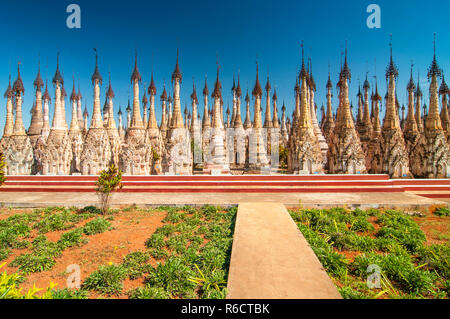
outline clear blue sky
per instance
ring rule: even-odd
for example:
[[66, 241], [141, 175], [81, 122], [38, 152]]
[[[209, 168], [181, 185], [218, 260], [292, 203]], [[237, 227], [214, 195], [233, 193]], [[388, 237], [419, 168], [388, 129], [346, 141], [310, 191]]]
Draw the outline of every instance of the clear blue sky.
[[[36, 75], [40, 55], [42, 77], [50, 82], [55, 72], [57, 51], [60, 50], [60, 61], [68, 94], [72, 91], [72, 76], [76, 77], [77, 87], [80, 78], [82, 93], [91, 115], [93, 90], [90, 78], [94, 68], [94, 47], [98, 48], [100, 69], [104, 82], [101, 92], [101, 100], [103, 105], [109, 69], [116, 97], [114, 103], [116, 114], [120, 103], [124, 111], [130, 89], [130, 78], [133, 68], [135, 48], [138, 52], [138, 66], [147, 88], [153, 68], [157, 89], [157, 117], [161, 114], [159, 99], [164, 81], [170, 91], [170, 79], [175, 63], [177, 46], [180, 50], [180, 65], [183, 76], [181, 91], [182, 109], [186, 102], [190, 105], [193, 77], [200, 95], [206, 73], [212, 90], [216, 73], [216, 54], [219, 57], [225, 107], [231, 103], [232, 76], [240, 70], [242, 90], [252, 89], [255, 81], [255, 61], [257, 55], [260, 67], [260, 81], [264, 84], [269, 72], [272, 88], [276, 87], [280, 105], [284, 99], [289, 113], [293, 111], [296, 69], [301, 65], [300, 41], [305, 40], [305, 53], [312, 58], [314, 75], [317, 86], [316, 101], [319, 107], [325, 102], [325, 86], [330, 62], [333, 83], [335, 88], [339, 69], [340, 55], [348, 38], [349, 64], [352, 72], [351, 97], [356, 110], [358, 79], [364, 80], [366, 71], [374, 75], [374, 61], [376, 57], [380, 92], [383, 97], [386, 89], [384, 72], [389, 60], [389, 33], [393, 34], [394, 59], [399, 69], [398, 96], [401, 103], [406, 101], [406, 84], [409, 79], [411, 59], [415, 65], [415, 81], [420, 70], [424, 95], [428, 100], [428, 86], [425, 75], [433, 55], [433, 32], [437, 32], [437, 54], [439, 64], [445, 71], [450, 64], [450, 35], [447, 21], [450, 3], [439, 1], [386, 1], [382, 0], [316, 1], [198, 1], [144, 1], [23, 0], [4, 2], [0, 12], [2, 49], [0, 53], [0, 86], [2, 95], [7, 86], [9, 72], [16, 79], [17, 60], [21, 60], [21, 71], [25, 87], [24, 110], [24, 124], [28, 129], [34, 92], [33, 81]], [[66, 24], [66, 8], [71, 2], [81, 5], [81, 29], [67, 29]], [[368, 29], [366, 8], [371, 2], [381, 6], [381, 29]], [[6, 103], [4, 98], [0, 108], [2, 133], [5, 121]], [[67, 120], [70, 124], [71, 108], [68, 99], [66, 105]], [[333, 108], [337, 107], [336, 93]], [[50, 92], [54, 101], [53, 85]], [[53, 116], [53, 102], [50, 111]], [[244, 104], [241, 112], [245, 114]]]

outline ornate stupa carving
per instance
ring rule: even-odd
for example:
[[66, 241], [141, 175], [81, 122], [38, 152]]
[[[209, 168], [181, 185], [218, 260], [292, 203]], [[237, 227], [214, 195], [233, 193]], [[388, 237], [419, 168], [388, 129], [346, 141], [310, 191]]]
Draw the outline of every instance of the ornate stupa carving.
[[9, 84], [4, 94], [4, 96], [7, 100], [6, 107], [6, 120], [2, 138], [1, 137], [0, 144], [0, 150], [3, 154], [5, 152], [8, 146], [9, 139], [13, 132], [14, 124], [13, 103], [14, 93], [11, 86], [11, 74], [9, 77]]
[[308, 86], [308, 74], [305, 68], [303, 49], [303, 42], [302, 45], [302, 67], [298, 78], [301, 80], [300, 97], [300, 109], [296, 120], [293, 125], [292, 130], [296, 132], [290, 136], [293, 137], [289, 139], [289, 146], [288, 171], [294, 174], [319, 174], [324, 173], [324, 166], [323, 157], [318, 138], [315, 134], [311, 118], [311, 106], [307, 99], [309, 89]]
[[310, 59], [310, 66], [309, 68], [310, 72], [308, 77], [309, 79], [309, 87], [307, 88], [309, 92], [310, 108], [311, 120], [313, 127], [315, 136], [317, 137], [320, 147], [322, 153], [322, 157], [325, 165], [326, 165], [327, 159], [328, 145], [323, 135], [318, 123], [316, 109], [315, 100], [316, 84], [312, 72], [312, 65]]
[[359, 137], [356, 131], [352, 115], [350, 109], [350, 105], [348, 95], [348, 81], [351, 80], [351, 75], [347, 60], [347, 48], [345, 51], [345, 61], [339, 76], [340, 80], [338, 86], [340, 90], [339, 95], [339, 106], [337, 112], [337, 117], [335, 127], [331, 139], [329, 158], [329, 173], [355, 174], [366, 172], [365, 159], [364, 153], [362, 149]]
[[83, 149], [81, 155], [81, 170], [83, 175], [94, 175], [105, 169], [110, 165], [112, 158], [111, 146], [110, 145], [109, 138], [104, 126], [101, 114], [100, 99], [100, 85], [102, 84], [103, 80], [98, 68], [98, 56], [96, 51], [96, 62], [94, 72], [91, 78], [92, 83], [94, 87], [94, 98], [93, 109], [90, 127], [89, 128], [84, 139]]
[[368, 80], [368, 73], [366, 73], [366, 78], [363, 84], [363, 90], [364, 94], [363, 101], [359, 101], [360, 105], [360, 110], [361, 114], [358, 118], [360, 124], [358, 128], [358, 132], [360, 139], [362, 148], [366, 158], [366, 170], [370, 172], [372, 159], [369, 153], [369, 145], [371, 141], [373, 133], [373, 128], [371, 119], [371, 115], [369, 109], [369, 94], [370, 84]]
[[409, 161], [402, 130], [400, 126], [400, 121], [397, 109], [396, 96], [396, 80], [398, 76], [398, 70], [393, 60], [392, 51], [392, 43], [390, 43], [390, 61], [386, 71], [386, 79], [388, 83], [388, 87], [387, 96], [385, 116], [383, 122], [382, 133], [384, 141], [383, 146], [383, 158], [382, 171], [394, 178], [410, 177]]
[[233, 92], [235, 97], [236, 102], [236, 106], [235, 115], [233, 126], [233, 138], [228, 140], [228, 146], [230, 162], [232, 168], [239, 170], [243, 170], [245, 165], [247, 149], [246, 137], [246, 133], [243, 125], [241, 113], [241, 104], [242, 90], [240, 84], [240, 75], [238, 75], [238, 81], [237, 86]]
[[258, 68], [258, 62], [256, 65], [256, 80], [255, 85], [253, 89], [252, 94], [255, 100], [254, 109], [254, 115], [253, 126], [248, 135], [248, 170], [251, 172], [261, 172], [262, 169], [268, 166], [269, 162], [267, 157], [266, 144], [266, 140], [264, 137], [264, 130], [262, 126], [261, 112], [262, 108], [261, 107], [262, 89], [259, 81]]
[[119, 110], [117, 114], [118, 114], [118, 132], [121, 142], [121, 144], [124, 140], [125, 135], [125, 131], [123, 125], [123, 121], [121, 107], [119, 104]]
[[31, 111], [32, 113], [30, 126], [27, 133], [33, 146], [34, 147], [42, 132], [43, 124], [42, 98], [42, 88], [44, 85], [40, 72], [40, 66], [39, 64], [38, 72], [33, 84], [35, 88], [35, 104]]
[[152, 163], [152, 155], [150, 143], [146, 129], [145, 129], [140, 110], [140, 104], [139, 85], [142, 80], [137, 64], [137, 54], [136, 52], [134, 68], [131, 77], [131, 81], [133, 88], [133, 104], [132, 115], [130, 125], [127, 129], [120, 159], [120, 166], [125, 174], [136, 175], [147, 175], [151, 173]]
[[[164, 148], [164, 144], [163, 137], [157, 123], [155, 108], [155, 97], [157, 92], [152, 72], [150, 84], [148, 88], [148, 93], [150, 97], [149, 115], [148, 119], [147, 130], [148, 138], [151, 146], [152, 160], [152, 174], [162, 174], [162, 156], [165, 152]], [[163, 107], [165, 108], [165, 101]], [[164, 117], [165, 115], [165, 109], [164, 111]]]
[[[170, 122], [167, 134], [167, 138], [166, 151], [163, 158], [163, 171], [169, 174], [184, 175], [188, 175], [192, 174], [192, 155], [189, 130], [185, 128], [181, 112], [180, 93], [180, 86], [182, 79], [181, 69], [180, 71], [177, 49], [177, 56], [176, 65], [173, 73], [172, 74], [172, 81], [174, 89], [173, 96], [173, 114], [169, 115]], [[172, 102], [170, 99], [169, 103], [169, 107], [171, 106]]]
[[109, 73], [109, 83], [108, 88], [106, 93], [107, 105], [107, 116], [105, 120], [104, 126], [109, 139], [111, 151], [111, 160], [116, 166], [120, 166], [120, 156], [122, 149], [122, 138], [120, 134], [124, 134], [122, 126], [121, 117], [121, 111], [119, 117], [119, 129], [117, 129], [116, 123], [114, 117], [114, 112], [113, 99], [115, 98], [115, 94], [112, 87], [111, 80], [111, 76]]
[[6, 169], [7, 175], [27, 175], [31, 174], [34, 160], [33, 148], [30, 139], [27, 135], [23, 124], [22, 113], [23, 96], [25, 91], [20, 72], [20, 62], [18, 65], [18, 75], [16, 81], [13, 83], [12, 92], [8, 92], [7, 96], [14, 94], [15, 100], [15, 120], [12, 133], [8, 140], [5, 155]]
[[162, 139], [165, 143], [167, 134], [168, 127], [167, 122], [168, 122], [167, 105], [166, 106], [167, 98], [167, 94], [166, 89], [164, 84], [164, 86], [163, 91], [160, 97], [162, 112], [162, 116], [160, 126], [160, 130]]
[[288, 125], [286, 119], [286, 109], [284, 101], [283, 100], [282, 111], [281, 127], [280, 132], [281, 140], [280, 145], [281, 145], [285, 148], [287, 148], [288, 147], [289, 135]]
[[410, 79], [407, 85], [408, 99], [408, 113], [404, 124], [404, 128], [403, 132], [409, 159], [410, 170], [412, 174], [416, 177], [423, 177], [425, 174], [425, 165], [426, 161], [425, 152], [425, 139], [423, 134], [419, 131], [414, 112], [415, 107], [414, 102], [414, 96], [416, 87], [412, 75], [413, 69], [413, 65], [411, 65], [411, 74]]
[[42, 166], [42, 174], [47, 175], [66, 175], [71, 173], [72, 161], [73, 157], [71, 140], [69, 136], [67, 123], [65, 118], [64, 95], [68, 95], [63, 90], [64, 81], [59, 70], [59, 55], [58, 53], [57, 68], [52, 81], [55, 87], [55, 103], [53, 120], [49, 135], [45, 143], [37, 145], [40, 154], [39, 158]]
[[424, 127], [426, 142], [426, 166], [426, 177], [436, 177], [434, 178], [450, 177], [450, 154], [449, 145], [443, 129], [439, 111], [439, 103], [437, 78], [442, 76], [442, 71], [437, 63], [435, 44], [434, 42], [434, 54], [432, 63], [428, 70], [428, 79], [431, 80], [429, 91], [429, 110], [425, 120], [425, 129]]
[[378, 92], [378, 86], [376, 81], [375, 88], [375, 92], [371, 95], [372, 107], [372, 111], [371, 115], [372, 123], [372, 133], [371, 138], [369, 142], [367, 151], [366, 162], [368, 172], [372, 174], [380, 174], [382, 171], [382, 157], [383, 146], [384, 142], [382, 134], [379, 113], [380, 115], [380, 109], [379, 104], [382, 99]]
[[209, 174], [216, 172], [220, 174], [228, 174], [230, 170], [229, 166], [227, 150], [226, 149], [226, 138], [224, 126], [221, 117], [221, 103], [222, 91], [221, 93], [222, 86], [219, 77], [219, 66], [217, 66], [217, 75], [215, 85], [211, 97], [214, 98], [213, 113], [211, 128], [209, 147], [209, 151], [206, 156], [203, 171], [204, 173]]
[[450, 92], [450, 91], [445, 81], [444, 74], [442, 71], [442, 81], [439, 90], [439, 95], [441, 96], [442, 100], [442, 105], [440, 114], [442, 127], [447, 138], [447, 141], [450, 145], [450, 123], [448, 107], [448, 102], [447, 97]]
[[325, 119], [322, 125], [323, 134], [328, 144], [329, 144], [329, 138], [331, 135], [334, 129], [335, 125], [333, 116], [332, 105], [332, 96], [333, 98], [332, 89], [332, 84], [330, 76], [330, 71], [328, 74], [328, 80], [326, 84], [327, 94], [326, 93], [327, 105], [326, 114]]
[[75, 90], [75, 80], [73, 80], [73, 87], [72, 92], [70, 97], [70, 101], [72, 104], [72, 120], [70, 126], [69, 133], [69, 137], [71, 141], [72, 148], [72, 152], [73, 158], [72, 156], [71, 171], [73, 173], [81, 173], [81, 154], [83, 146], [83, 139], [78, 120], [78, 96]]

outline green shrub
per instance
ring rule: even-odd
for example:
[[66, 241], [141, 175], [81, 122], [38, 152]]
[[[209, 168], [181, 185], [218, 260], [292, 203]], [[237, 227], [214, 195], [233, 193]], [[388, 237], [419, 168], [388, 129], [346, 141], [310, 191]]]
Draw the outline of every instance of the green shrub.
[[450, 215], [450, 209], [446, 207], [441, 207], [437, 208], [434, 212], [434, 214], [438, 216], [449, 217]]
[[7, 248], [0, 248], [0, 261], [1, 261], [8, 258], [11, 252], [11, 250]]
[[76, 228], [78, 229], [71, 230], [61, 235], [61, 237], [58, 242], [58, 243], [62, 249], [65, 249], [69, 247], [79, 246], [88, 242], [88, 239], [84, 238], [83, 237], [83, 228]]
[[103, 217], [100, 217], [88, 222], [87, 222], [83, 228], [83, 232], [87, 235], [90, 235], [102, 233], [109, 229], [111, 227], [111, 223]]
[[17, 267], [25, 274], [36, 272], [40, 272], [48, 270], [52, 268], [56, 263], [53, 256], [49, 255], [30, 253], [32, 254], [23, 254], [15, 258], [10, 264], [10, 266]]
[[52, 293], [53, 299], [88, 299], [89, 297], [89, 292], [81, 289], [73, 289], [63, 288], [65, 289], [53, 290]]
[[166, 292], [163, 288], [157, 287], [152, 287], [146, 286], [144, 287], [139, 287], [133, 290], [129, 291], [128, 295], [130, 299], [168, 299], [170, 298], [170, 294]]
[[83, 283], [82, 288], [89, 290], [97, 291], [104, 294], [111, 295], [116, 295], [122, 292], [123, 286], [123, 281], [127, 276], [127, 269], [120, 265], [111, 265], [107, 266], [100, 266], [99, 269], [90, 274], [90, 275]]
[[151, 286], [162, 288], [174, 296], [186, 297], [189, 292], [194, 289], [196, 285], [187, 279], [196, 275], [188, 266], [184, 264], [181, 258], [177, 257], [169, 257], [164, 264], [158, 263], [157, 267], [152, 269], [148, 277], [148, 284]]
[[113, 164], [111, 164], [108, 169], [101, 171], [98, 179], [95, 184], [97, 186], [96, 191], [99, 196], [100, 200], [101, 210], [103, 214], [107, 213], [110, 203], [111, 196], [112, 192], [119, 190], [123, 188], [123, 184], [121, 183], [122, 179], [122, 171], [117, 167]]
[[138, 251], [130, 253], [123, 258], [122, 266], [126, 268], [128, 276], [132, 280], [142, 277], [144, 273], [148, 273], [151, 268], [151, 265], [147, 263], [150, 258], [149, 254], [145, 252]]

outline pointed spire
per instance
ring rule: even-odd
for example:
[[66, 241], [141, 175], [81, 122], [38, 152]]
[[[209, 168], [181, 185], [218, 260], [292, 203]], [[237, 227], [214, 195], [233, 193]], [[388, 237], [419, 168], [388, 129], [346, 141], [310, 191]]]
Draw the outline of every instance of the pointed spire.
[[98, 68], [98, 55], [97, 50], [98, 49], [94, 48], [95, 54], [95, 58], [96, 60], [94, 72], [91, 78], [93, 84], [95, 84], [96, 81], [98, 81], [101, 86], [103, 80]]
[[75, 86], [75, 80], [73, 76], [73, 87], [72, 92], [70, 97], [70, 101], [75, 101], [77, 100], [77, 96]]
[[420, 78], [419, 73], [418, 71], [417, 87], [416, 91], [415, 92], [415, 96], [418, 97], [422, 97], [423, 95], [423, 94], [420, 88]]
[[198, 104], [198, 100], [196, 91], [195, 82], [193, 82], [193, 91], [190, 97], [191, 97], [192, 101], [196, 102], [194, 103], [197, 104]]
[[390, 50], [390, 61], [388, 66], [386, 70], [386, 79], [388, 79], [391, 75], [394, 76], [395, 79], [398, 78], [398, 70], [393, 60], [392, 47], [392, 34], [390, 34], [390, 44], [389, 42]]
[[13, 84], [13, 90], [17, 95], [17, 93], [21, 93], [24, 94], [24, 87], [20, 72], [20, 63], [19, 61], [17, 71], [18, 69], [18, 74], [17, 78]]
[[220, 67], [218, 63], [217, 64], [217, 75], [214, 90], [211, 96], [214, 98], [220, 98], [222, 97], [221, 92], [221, 87], [222, 89], [221, 83], [219, 79], [219, 71]]
[[411, 66], [410, 79], [407, 85], [407, 91], [409, 92], [413, 92], [416, 88], [413, 78], [413, 63], [411, 63]]
[[[449, 94], [447, 93], [449, 93], [449, 89], [445, 81], [444, 73], [442, 70], [442, 80], [439, 90], [439, 95]], [[443, 108], [445, 107], [444, 105]]]
[[44, 85], [40, 72], [40, 63], [39, 61], [38, 72], [36, 78], [33, 83], [34, 87], [38, 90], [40, 91], [41, 87], [45, 86]]
[[55, 86], [57, 84], [55, 83], [64, 84], [64, 81], [61, 75], [59, 68], [59, 51], [57, 54], [57, 68], [54, 76], [52, 82]]
[[330, 64], [328, 64], [328, 79], [326, 84], [326, 88], [331, 90], [333, 86], [332, 85], [330, 71]]
[[82, 96], [80, 87], [80, 83], [79, 85], [77, 97], [77, 98], [80, 102], [82, 100]]
[[177, 78], [181, 84], [182, 78], [182, 76], [179, 65], [179, 49], [177, 49], [177, 54], [176, 65], [174, 71], [172, 75], [172, 82], [176, 80]]
[[135, 82], [141, 82], [142, 80], [141, 76], [138, 69], [137, 62], [137, 49], [135, 52], [135, 63], [133, 71], [131, 78], [131, 83]]
[[233, 85], [231, 91], [234, 93], [236, 89], [235, 81], [235, 77], [233, 74]]
[[210, 95], [209, 94], [209, 92], [207, 84], [207, 77], [205, 74], [205, 83], [203, 91], [203, 95], [206, 96]]
[[238, 74], [238, 82], [236, 90], [236, 95], [239, 100], [240, 96], [241, 98], [242, 92], [240, 84], [240, 74]]
[[7, 98], [11, 98], [13, 95], [13, 93], [11, 85], [11, 75], [9, 75], [9, 84], [6, 91], [5, 90], [4, 97]]
[[160, 97], [160, 100], [162, 100], [166, 101], [167, 99], [167, 94], [166, 90], [165, 85], [164, 83], [163, 91]]
[[274, 92], [272, 98], [273, 101], [277, 101], [277, 96], [276, 89], [275, 87]]
[[266, 80], [265, 90], [267, 93], [268, 95], [269, 91], [270, 93], [271, 87], [269, 79], [269, 76], [267, 76], [267, 82]]
[[151, 75], [151, 80], [150, 84], [148, 88], [148, 91], [149, 95], [154, 95], [152, 96], [156, 95], [157, 90], [156, 89], [155, 82], [154, 84], [153, 71]]
[[259, 80], [258, 67], [258, 63], [256, 60], [256, 80], [254, 88], [252, 92], [252, 95], [255, 97], [261, 97], [262, 95], [262, 89]]
[[428, 79], [431, 79], [433, 75], [434, 76], [441, 77], [442, 73], [440, 68], [437, 63], [436, 56], [436, 33], [434, 33], [434, 37], [433, 46], [434, 51], [433, 60], [431, 65], [428, 70]]
[[106, 95], [110, 99], [115, 97], [115, 94], [112, 88], [111, 81], [111, 75], [109, 71], [109, 82], [108, 89]]
[[363, 84], [363, 89], [368, 90], [370, 89], [370, 84], [368, 80], [368, 72], [366, 72], [366, 76], [365, 80]]
[[[304, 44], [303, 39], [301, 44], [302, 52], [302, 65], [301, 70], [299, 76], [299, 80], [305, 78], [305, 80], [308, 76], [308, 73], [305, 68], [304, 59]], [[298, 83], [297, 82], [296, 87], [298, 87]]]
[[341, 77], [345, 78], [350, 81], [351, 81], [351, 73], [348, 65], [347, 50], [347, 42], [346, 40], [345, 51], [345, 55], [344, 64], [341, 73]]

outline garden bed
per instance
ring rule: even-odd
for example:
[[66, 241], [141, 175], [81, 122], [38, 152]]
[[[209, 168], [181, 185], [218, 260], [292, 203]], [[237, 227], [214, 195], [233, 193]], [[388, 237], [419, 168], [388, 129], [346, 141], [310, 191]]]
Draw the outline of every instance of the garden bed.
[[[57, 284], [47, 296], [51, 295], [56, 298], [224, 298], [226, 294], [226, 286], [236, 208], [224, 209], [208, 206], [197, 209], [186, 206], [181, 208], [163, 207], [155, 209], [143, 209], [132, 207], [116, 210], [105, 216], [92, 206], [82, 209], [51, 208], [36, 210], [27, 210], [1, 209], [0, 214], [0, 265], [4, 264], [1, 272], [5, 271], [9, 274], [17, 273], [19, 277], [15, 279], [17, 286], [27, 291], [35, 285], [39, 287], [49, 287], [51, 282]], [[81, 273], [81, 290], [66, 290], [67, 266], [73, 264], [79, 265]], [[35, 295], [42, 295], [43, 290]]]
[[[290, 214], [309, 243], [344, 298], [448, 298], [450, 286], [450, 269], [449, 222], [448, 209], [444, 208], [437, 209], [432, 213], [409, 213], [393, 210], [347, 210], [343, 208], [336, 208], [327, 210], [305, 209], [291, 210]], [[367, 284], [367, 278], [372, 279], [371, 284]], [[373, 286], [379, 281], [379, 287]]]

